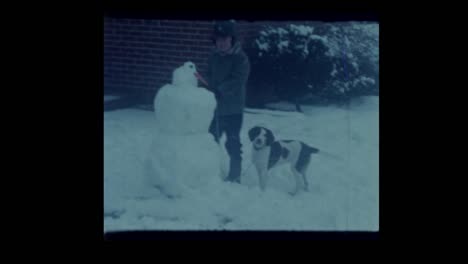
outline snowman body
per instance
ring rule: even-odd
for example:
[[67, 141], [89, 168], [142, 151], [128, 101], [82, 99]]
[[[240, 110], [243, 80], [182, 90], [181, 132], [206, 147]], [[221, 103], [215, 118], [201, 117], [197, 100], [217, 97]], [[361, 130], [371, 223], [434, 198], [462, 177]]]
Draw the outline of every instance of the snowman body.
[[189, 190], [197, 190], [208, 191], [221, 181], [221, 171], [220, 148], [209, 131], [209, 127], [214, 115], [216, 100], [213, 94], [207, 90], [197, 86], [197, 80], [194, 74], [196, 70], [193, 63], [188, 62], [174, 71], [172, 83], [162, 87], [155, 96], [154, 103], [156, 127], [152, 142], [149, 148], [148, 159], [146, 163], [149, 184], [160, 189], [168, 195], [180, 196]]

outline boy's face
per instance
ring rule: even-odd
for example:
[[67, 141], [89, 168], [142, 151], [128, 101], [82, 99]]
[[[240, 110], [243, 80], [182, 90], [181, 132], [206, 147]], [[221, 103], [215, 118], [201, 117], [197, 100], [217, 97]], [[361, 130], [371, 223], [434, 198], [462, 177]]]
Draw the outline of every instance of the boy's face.
[[225, 52], [226, 52], [231, 49], [231, 45], [232, 37], [230, 36], [226, 36], [228, 37], [220, 37], [216, 38], [216, 46], [220, 51]]

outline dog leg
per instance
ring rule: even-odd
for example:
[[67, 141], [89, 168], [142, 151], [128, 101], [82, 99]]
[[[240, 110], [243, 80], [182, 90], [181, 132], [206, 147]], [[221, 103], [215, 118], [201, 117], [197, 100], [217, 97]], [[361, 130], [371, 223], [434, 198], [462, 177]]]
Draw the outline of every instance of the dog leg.
[[309, 191], [309, 188], [307, 180], [305, 173], [300, 173], [300, 174], [302, 177], [304, 185], [303, 184], [304, 188], [304, 191]]
[[258, 169], [260, 168], [256, 167], [257, 168], [257, 172], [259, 177], [259, 184], [262, 191], [264, 191], [266, 186], [267, 171], [263, 169]]
[[[309, 187], [308, 184], [306, 174], [306, 172], [310, 162], [310, 155], [306, 160], [306, 161], [303, 167], [298, 170], [295, 171], [301, 175], [304, 185], [304, 190], [306, 191], [310, 190], [307, 188]], [[294, 167], [293, 170], [295, 169]]]
[[295, 187], [294, 191], [290, 192], [289, 194], [293, 195], [293, 196], [297, 194], [299, 192], [301, 185], [301, 176], [296, 170], [292, 170], [295, 178]]

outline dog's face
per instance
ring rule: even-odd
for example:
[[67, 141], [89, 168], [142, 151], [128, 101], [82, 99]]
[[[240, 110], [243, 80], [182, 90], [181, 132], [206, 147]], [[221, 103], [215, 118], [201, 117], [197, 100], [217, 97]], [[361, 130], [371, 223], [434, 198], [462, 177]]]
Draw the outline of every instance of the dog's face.
[[272, 132], [268, 129], [263, 127], [255, 126], [249, 130], [249, 138], [253, 145], [255, 149], [260, 149], [267, 146], [271, 145], [275, 140], [275, 139]]

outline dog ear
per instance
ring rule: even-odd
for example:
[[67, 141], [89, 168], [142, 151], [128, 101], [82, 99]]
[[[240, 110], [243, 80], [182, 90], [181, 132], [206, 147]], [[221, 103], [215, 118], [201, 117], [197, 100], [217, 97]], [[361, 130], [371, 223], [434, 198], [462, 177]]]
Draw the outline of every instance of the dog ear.
[[249, 134], [249, 138], [251, 142], [252, 141], [258, 136], [260, 128], [256, 126], [256, 127], [251, 128], [248, 133]]
[[273, 142], [275, 141], [275, 138], [272, 132], [271, 131], [271, 130], [265, 128], [266, 132], [266, 145], [270, 145], [274, 143]]

